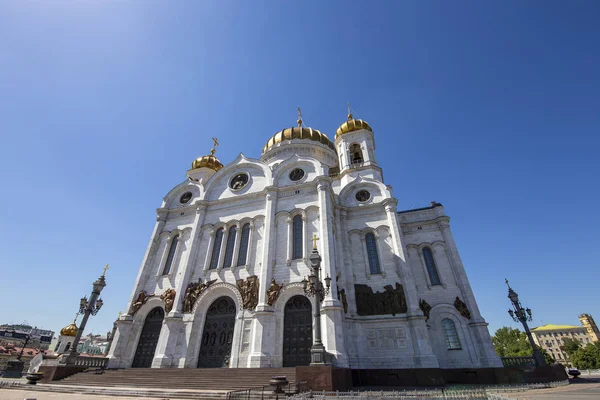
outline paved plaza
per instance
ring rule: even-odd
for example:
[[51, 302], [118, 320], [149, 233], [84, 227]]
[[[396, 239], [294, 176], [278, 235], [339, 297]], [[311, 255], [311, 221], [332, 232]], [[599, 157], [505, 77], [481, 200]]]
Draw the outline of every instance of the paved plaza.
[[[130, 397], [107, 395], [97, 395], [77, 394], [55, 393], [27, 390], [0, 389], [0, 399], [3, 400], [49, 400], [123, 400], [167, 400], [163, 399], [140, 397]], [[178, 400], [175, 398], [171, 398], [168, 400]]]

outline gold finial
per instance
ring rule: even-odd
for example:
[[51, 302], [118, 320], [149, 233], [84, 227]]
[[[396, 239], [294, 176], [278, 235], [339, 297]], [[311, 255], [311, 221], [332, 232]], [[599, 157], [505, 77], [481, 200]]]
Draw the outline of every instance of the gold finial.
[[314, 235], [313, 233], [313, 236], [311, 240], [313, 241], [313, 249], [317, 250], [317, 241], [320, 240], [315, 233]]
[[303, 123], [302, 116], [301, 108], [299, 106], [297, 109], [298, 113], [298, 117], [297, 121], [298, 127], [302, 127]]
[[101, 276], [104, 277], [106, 272], [109, 268], [109, 264], [106, 264], [106, 265], [103, 270], [103, 272]]
[[122, 315], [122, 311], [119, 311], [118, 314], [118, 318], [116, 319], [120, 319], [121, 315]]
[[213, 148], [211, 150], [211, 156], [215, 156], [214, 155], [216, 151], [216, 147], [219, 146], [218, 139], [215, 137], [212, 138], [213, 142]]
[[354, 119], [353, 118], [353, 114], [351, 112], [351, 107], [349, 102], [347, 103], [348, 113], [348, 117], [347, 115], [348, 120]]
[[80, 314], [81, 313], [77, 312], [73, 321], [73, 324], [76, 324], [76, 321], [78, 317]]

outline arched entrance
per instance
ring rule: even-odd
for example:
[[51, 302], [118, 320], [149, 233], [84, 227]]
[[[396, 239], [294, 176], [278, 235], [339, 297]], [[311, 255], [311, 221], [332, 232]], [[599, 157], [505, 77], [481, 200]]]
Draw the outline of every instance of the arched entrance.
[[151, 367], [161, 330], [164, 317], [164, 310], [160, 307], [156, 307], [150, 311], [145, 320], [137, 347], [132, 366], [134, 368], [147, 368]]
[[292, 367], [309, 365], [311, 361], [311, 356], [310, 351], [313, 339], [312, 334], [312, 307], [310, 301], [304, 296], [298, 295], [293, 297], [286, 303], [284, 313], [283, 363], [283, 367]]
[[234, 301], [230, 297], [224, 296], [215, 300], [211, 305], [208, 310], [204, 326], [198, 362], [198, 368], [212, 368], [229, 367], [235, 322], [236, 308]]

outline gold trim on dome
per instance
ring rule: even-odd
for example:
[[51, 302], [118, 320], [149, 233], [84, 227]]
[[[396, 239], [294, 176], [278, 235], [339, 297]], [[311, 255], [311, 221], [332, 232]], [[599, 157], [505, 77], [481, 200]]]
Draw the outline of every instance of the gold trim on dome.
[[358, 119], [354, 119], [352, 114], [350, 112], [348, 115], [348, 120], [342, 124], [340, 126], [336, 131], [336, 138], [341, 135], [355, 131], [363, 129], [373, 132], [373, 131], [369, 124], [365, 121]]
[[318, 142], [330, 148], [335, 152], [335, 146], [327, 136], [319, 131], [309, 127], [299, 126], [298, 127], [288, 128], [276, 133], [268, 140], [263, 148], [263, 154], [275, 145], [287, 140], [300, 139], [306, 139]]
[[211, 155], [207, 155], [197, 159], [192, 162], [191, 169], [206, 168], [213, 169], [214, 171], [218, 171], [223, 168], [222, 164], [215, 156]]

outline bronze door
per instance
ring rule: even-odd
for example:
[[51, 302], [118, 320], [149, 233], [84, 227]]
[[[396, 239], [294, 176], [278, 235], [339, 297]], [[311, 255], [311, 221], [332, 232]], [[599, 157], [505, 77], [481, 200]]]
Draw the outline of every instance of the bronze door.
[[283, 367], [290, 367], [310, 365], [311, 357], [310, 351], [312, 344], [312, 319], [313, 319], [311, 302], [305, 297], [299, 295], [292, 297], [285, 305], [284, 323], [283, 356]]
[[133, 368], [149, 368], [151, 367], [161, 330], [164, 317], [164, 312], [162, 308], [158, 307], [150, 311], [145, 320], [141, 335], [137, 346], [136, 351], [132, 365]]
[[201, 344], [198, 362], [198, 367], [207, 368], [212, 368], [229, 367], [235, 321], [236, 308], [235, 304], [231, 298], [225, 296], [219, 298], [212, 303], [207, 313]]

